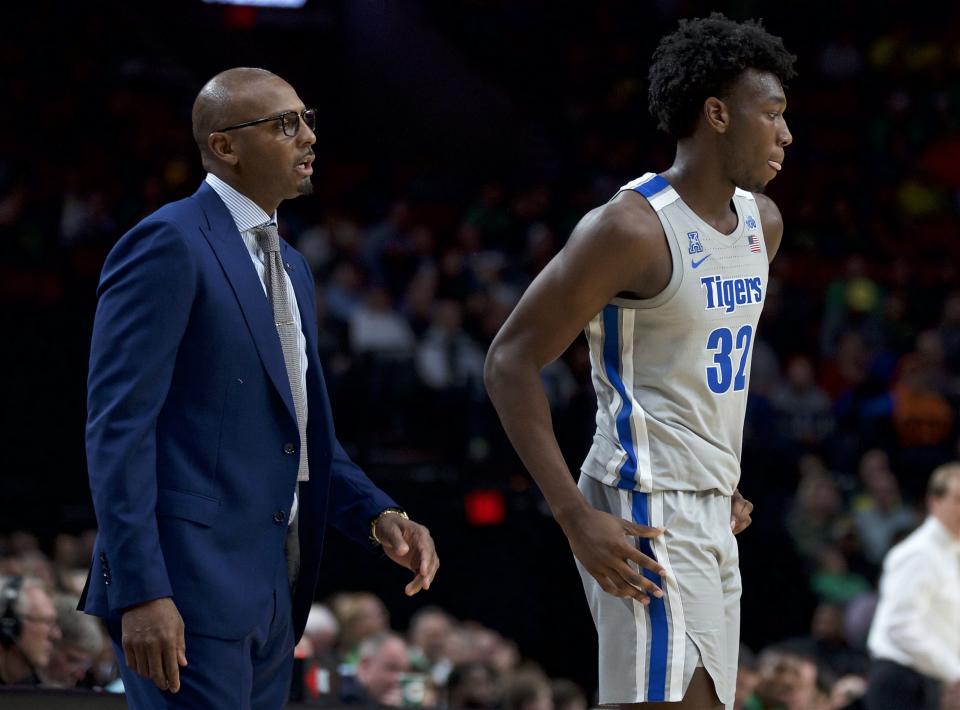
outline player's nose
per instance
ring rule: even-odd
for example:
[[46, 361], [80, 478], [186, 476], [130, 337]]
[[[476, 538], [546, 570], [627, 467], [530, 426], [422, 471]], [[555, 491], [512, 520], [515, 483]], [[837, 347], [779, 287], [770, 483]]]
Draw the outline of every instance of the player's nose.
[[785, 119], [781, 119], [781, 127], [778, 133], [778, 145], [781, 147], [789, 146], [793, 141], [792, 133], [790, 132]]

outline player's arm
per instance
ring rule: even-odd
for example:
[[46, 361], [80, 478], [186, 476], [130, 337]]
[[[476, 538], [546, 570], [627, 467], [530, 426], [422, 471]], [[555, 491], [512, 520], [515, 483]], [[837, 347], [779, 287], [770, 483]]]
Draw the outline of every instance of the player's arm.
[[610, 203], [585, 215], [560, 253], [537, 276], [495, 338], [485, 361], [485, 384], [509, 439], [539, 486], [578, 559], [607, 593], [649, 601], [644, 592], [660, 595], [658, 588], [627, 564], [628, 560], [663, 575], [662, 567], [635, 548], [627, 535], [654, 536], [660, 532], [592, 509], [580, 493], [563, 458], [553, 430], [550, 410], [540, 377], [540, 369], [561, 355], [587, 324], [619, 292], [645, 293], [663, 274], [665, 256], [669, 275], [669, 257], [659, 219], [639, 195], [624, 193]]
[[754, 194], [757, 203], [769, 261], [772, 262], [780, 246], [784, 229], [783, 219], [780, 211], [772, 199], [762, 194]]

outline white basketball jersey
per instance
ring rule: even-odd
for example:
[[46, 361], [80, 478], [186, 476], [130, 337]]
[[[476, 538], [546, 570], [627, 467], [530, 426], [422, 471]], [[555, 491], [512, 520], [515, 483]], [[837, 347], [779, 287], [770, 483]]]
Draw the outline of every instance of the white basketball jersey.
[[730, 496], [739, 481], [741, 447], [753, 342], [768, 283], [768, 258], [757, 205], [752, 194], [737, 188], [733, 200], [739, 223], [733, 234], [723, 235], [696, 216], [664, 178], [650, 172], [620, 188], [634, 190], [649, 200], [663, 226], [674, 266], [668, 286], [652, 299], [614, 298], [587, 326], [593, 382], [598, 397], [597, 430], [582, 472], [610, 486], [647, 492], [663, 490], [716, 490]]

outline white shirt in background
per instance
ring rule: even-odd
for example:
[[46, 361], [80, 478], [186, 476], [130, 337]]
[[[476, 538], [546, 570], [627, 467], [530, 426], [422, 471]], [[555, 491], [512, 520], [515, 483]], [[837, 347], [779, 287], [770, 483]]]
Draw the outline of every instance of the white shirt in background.
[[892, 661], [930, 677], [949, 683], [960, 681], [960, 540], [952, 535], [937, 518], [930, 515], [920, 527], [891, 549], [884, 561], [878, 605], [868, 638], [868, 649], [874, 658]]

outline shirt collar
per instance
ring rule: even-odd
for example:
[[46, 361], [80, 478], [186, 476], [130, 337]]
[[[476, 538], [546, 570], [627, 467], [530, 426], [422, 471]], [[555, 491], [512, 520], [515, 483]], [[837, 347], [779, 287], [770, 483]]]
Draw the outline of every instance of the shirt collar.
[[929, 515], [923, 525], [929, 530], [929, 533], [934, 540], [949, 549], [960, 552], [960, 540], [956, 537], [944, 526], [942, 522], [933, 515]]
[[205, 181], [219, 196], [229, 211], [236, 225], [239, 232], [243, 233], [255, 227], [267, 224], [277, 224], [277, 214], [275, 210], [272, 216], [267, 214], [261, 207], [248, 197], [240, 192], [212, 173], [207, 173]]

